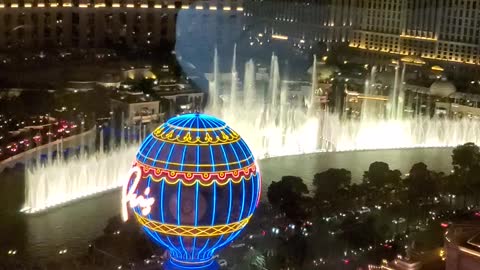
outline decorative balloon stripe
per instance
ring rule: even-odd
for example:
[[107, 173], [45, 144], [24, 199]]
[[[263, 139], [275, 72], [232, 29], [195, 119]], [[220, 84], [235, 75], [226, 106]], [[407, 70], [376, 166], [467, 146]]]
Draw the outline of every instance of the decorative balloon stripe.
[[221, 163], [212, 164], [208, 163], [202, 164], [184, 163], [172, 162], [173, 161], [156, 160], [146, 156], [145, 155], [141, 153], [137, 153], [137, 162], [142, 162], [138, 160], [138, 157], [141, 157], [143, 159], [151, 161], [151, 162], [160, 164], [187, 167], [203, 167], [201, 168], [209, 167], [207, 168], [222, 166], [234, 166], [243, 163], [249, 163], [253, 161], [255, 156], [251, 155], [244, 159], [233, 162]]
[[[155, 182], [159, 182], [164, 181], [169, 184], [173, 185], [176, 184], [181, 181], [183, 185], [188, 186], [192, 186], [196, 184], [197, 182], [202, 186], [207, 187], [213, 185], [213, 183], [215, 183], [221, 186], [223, 186], [231, 182], [236, 184], [240, 183], [243, 179], [235, 179], [229, 178], [223, 181], [213, 180], [206, 182], [200, 179], [195, 179], [190, 181], [186, 181], [185, 179], [178, 178], [174, 180], [165, 177], [157, 178], [153, 178], [152, 176], [151, 180]], [[254, 177], [258, 176], [256, 174], [252, 174], [252, 175], [248, 177], [244, 177], [245, 180], [249, 180], [253, 177]]]
[[185, 135], [180, 135], [182, 130], [169, 129], [165, 129], [165, 127], [161, 126], [154, 131], [153, 134], [156, 139], [160, 141], [178, 144], [187, 145], [220, 145], [234, 143], [240, 141], [241, 137], [237, 133], [232, 130], [228, 130], [224, 129], [217, 132], [213, 132], [212, 134], [205, 130], [201, 130], [202, 136], [197, 136], [193, 137], [190, 131], [186, 132]]
[[151, 230], [162, 234], [186, 237], [210, 237], [223, 235], [233, 233], [242, 229], [250, 221], [251, 215], [244, 219], [234, 223], [211, 226], [196, 226], [178, 225], [161, 223], [157, 221], [151, 220], [144, 217], [135, 212], [136, 218], [140, 224], [147, 228]]
[[175, 184], [179, 181], [188, 186], [194, 185], [197, 181], [203, 186], [210, 186], [215, 182], [220, 185], [224, 185], [230, 182], [238, 183], [243, 180], [241, 179], [250, 180], [252, 176], [257, 177], [257, 168], [255, 163], [241, 169], [228, 171], [208, 172], [185, 172], [170, 170], [165, 170], [149, 166], [142, 163], [137, 160], [136, 166], [140, 169], [144, 178], [150, 176], [151, 179], [156, 182], [165, 181], [169, 184]]
[[[228, 128], [228, 127], [226, 124], [222, 126], [214, 128], [199, 128], [185, 127], [174, 125], [175, 124], [166, 123], [167, 126], [172, 129], [188, 131], [197, 131], [201, 132], [208, 131], [215, 131], [224, 130]], [[160, 129], [160, 128], [161, 127], [157, 128]]]
[[182, 175], [185, 179], [191, 179], [201, 177], [206, 180], [209, 180], [212, 175], [219, 179], [222, 179], [230, 177], [237, 178], [244, 176], [257, 171], [257, 168], [255, 162], [243, 168], [226, 171], [208, 172], [187, 172], [171, 170], [165, 170], [147, 165], [137, 160], [138, 161], [132, 165], [140, 167], [143, 173], [147, 173], [157, 177], [163, 176], [167, 174], [173, 178], [178, 174]]

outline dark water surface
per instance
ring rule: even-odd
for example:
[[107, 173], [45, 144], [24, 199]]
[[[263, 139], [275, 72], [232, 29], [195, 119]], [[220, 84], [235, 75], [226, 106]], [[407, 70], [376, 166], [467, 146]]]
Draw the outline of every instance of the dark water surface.
[[[67, 249], [69, 254], [81, 253], [86, 250], [89, 242], [101, 234], [109, 218], [120, 213], [120, 194], [118, 190], [99, 195], [89, 199], [72, 203], [60, 208], [41, 214], [30, 216], [25, 216], [19, 212], [23, 202], [23, 172], [19, 170], [14, 170], [0, 175], [0, 252], [6, 254], [9, 249], [16, 249], [19, 256], [31, 257], [40, 259], [58, 255], [58, 250]], [[388, 150], [309, 154], [305, 155], [273, 158], [262, 160], [259, 163], [263, 177], [263, 191], [265, 191], [271, 181], [276, 181], [285, 175], [293, 175], [302, 177], [306, 184], [310, 184], [314, 174], [330, 168], [345, 168], [351, 171], [354, 182], [360, 182], [364, 172], [372, 162], [381, 161], [388, 163], [391, 169], [398, 169], [405, 174], [415, 162], [425, 162], [431, 170], [447, 172], [451, 171], [451, 148], [434, 148], [432, 149], [414, 149]]]

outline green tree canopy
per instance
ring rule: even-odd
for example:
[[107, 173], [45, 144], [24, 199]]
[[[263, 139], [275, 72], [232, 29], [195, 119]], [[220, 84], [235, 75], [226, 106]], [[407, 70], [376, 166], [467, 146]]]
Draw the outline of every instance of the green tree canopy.
[[340, 189], [349, 186], [351, 182], [351, 172], [345, 169], [340, 169], [332, 168], [325, 171], [318, 173], [314, 175], [313, 184], [315, 188], [315, 196], [328, 197], [330, 195], [334, 196], [334, 193]]
[[452, 158], [452, 164], [455, 170], [465, 172], [470, 170], [475, 167], [479, 166], [480, 156], [480, 150], [478, 146], [473, 143], [467, 143], [463, 145], [460, 145], [453, 149]]
[[408, 196], [411, 203], [418, 203], [421, 201], [425, 202], [428, 198], [432, 198], [437, 195], [440, 182], [436, 177], [436, 174], [427, 169], [427, 165], [422, 162], [413, 165], [410, 171], [409, 175], [405, 180], [408, 190]]
[[368, 171], [365, 172], [363, 181], [371, 185], [381, 188], [388, 185], [390, 186], [397, 185], [401, 179], [401, 175], [400, 171], [396, 170], [390, 170], [388, 163], [376, 161], [370, 164]]
[[466, 203], [467, 195], [474, 195], [477, 206], [479, 200], [478, 196], [480, 189], [480, 150], [478, 146], [473, 143], [467, 143], [463, 145], [460, 145], [453, 149], [452, 156], [452, 164], [454, 168], [454, 174], [448, 179], [451, 181], [455, 181], [455, 183], [450, 183], [450, 186], [459, 187], [456, 191], [463, 194], [464, 206]]
[[292, 176], [283, 176], [281, 180], [277, 182], [273, 181], [268, 188], [267, 195], [268, 200], [272, 205], [275, 208], [281, 212], [285, 213], [287, 217], [295, 221], [296, 221], [305, 217], [305, 207], [301, 207], [305, 202], [305, 197], [308, 193], [308, 188], [300, 177]]

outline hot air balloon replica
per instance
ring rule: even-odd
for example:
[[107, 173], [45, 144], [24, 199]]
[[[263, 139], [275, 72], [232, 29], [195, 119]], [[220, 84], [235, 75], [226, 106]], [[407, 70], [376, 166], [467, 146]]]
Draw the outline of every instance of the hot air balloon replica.
[[212, 116], [201, 114], [184, 114], [170, 119], [145, 138], [138, 151], [136, 158], [123, 187], [122, 194], [122, 213], [124, 220], [134, 218], [141, 224], [146, 234], [155, 242], [168, 250], [169, 258], [165, 265], [165, 269], [218, 269], [218, 264], [214, 258], [215, 252], [226, 246], [238, 236], [249, 221], [259, 201], [261, 190], [261, 176], [253, 155], [245, 141], [232, 129], [222, 121]]

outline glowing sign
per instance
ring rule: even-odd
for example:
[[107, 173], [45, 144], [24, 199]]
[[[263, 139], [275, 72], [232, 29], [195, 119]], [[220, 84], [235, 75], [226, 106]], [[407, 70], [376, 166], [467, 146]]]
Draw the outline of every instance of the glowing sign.
[[207, 115], [197, 114], [186, 114], [169, 120], [158, 128], [144, 140], [138, 152], [134, 163], [125, 180], [122, 192], [122, 215], [124, 220], [133, 217], [141, 224], [146, 234], [154, 241], [168, 250], [171, 259], [166, 263], [182, 268], [191, 269], [203, 269], [212, 265], [215, 251], [227, 245], [237, 237], [250, 220], [259, 201], [261, 190], [261, 179], [259, 170], [252, 153], [241, 137], [221, 120]]
[[140, 207], [142, 215], [146, 216], [150, 213], [151, 207], [154, 203], [155, 199], [151, 197], [147, 197], [150, 195], [150, 187], [144, 188], [143, 195], [139, 195], [136, 192], [139, 181], [141, 176], [141, 172], [139, 168], [135, 166], [130, 171], [128, 175], [134, 177], [133, 184], [127, 189], [127, 185], [123, 185], [122, 200], [122, 216], [124, 221], [128, 221], [128, 211], [127, 207], [129, 206], [132, 208], [136, 207]]

